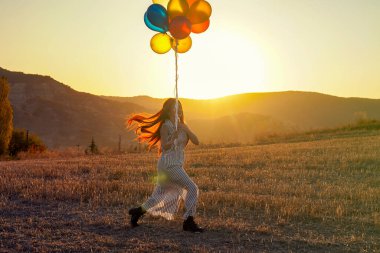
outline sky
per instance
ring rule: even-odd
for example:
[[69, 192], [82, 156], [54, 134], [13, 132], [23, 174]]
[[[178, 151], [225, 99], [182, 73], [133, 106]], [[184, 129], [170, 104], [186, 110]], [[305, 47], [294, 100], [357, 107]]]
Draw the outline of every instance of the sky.
[[[204, 34], [192, 34], [193, 46], [189, 52], [179, 55], [179, 97], [203, 99], [250, 92], [265, 92], [295, 90], [319, 92], [344, 97], [363, 97], [380, 99], [380, 0], [208, 0], [213, 9], [210, 27]], [[150, 38], [156, 34], [145, 26], [143, 16], [152, 1], [143, 0], [0, 0], [0, 66], [9, 70], [35, 74], [48, 75], [76, 90], [98, 95], [127, 96], [147, 95], [154, 97], [174, 97], [175, 75], [174, 51], [162, 55], [155, 54], [150, 48]]]

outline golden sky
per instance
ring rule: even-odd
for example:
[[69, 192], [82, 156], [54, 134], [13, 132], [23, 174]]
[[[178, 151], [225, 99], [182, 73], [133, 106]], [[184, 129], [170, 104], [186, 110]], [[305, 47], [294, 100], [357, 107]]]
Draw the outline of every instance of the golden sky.
[[[208, 0], [213, 8], [210, 28], [204, 33], [191, 35], [193, 39], [193, 49], [179, 57], [179, 97], [200, 98], [213, 98], [237, 93], [294, 90], [313, 91], [346, 97], [357, 97], [380, 98], [380, 0]], [[125, 96], [147, 95], [155, 97], [169, 97], [174, 95], [175, 73], [173, 51], [163, 55], [155, 54], [150, 48], [150, 39], [155, 33], [144, 25], [143, 16], [152, 1], [144, 0], [0, 0], [0, 67], [15, 71], [47, 75], [70, 86], [76, 90], [102, 95]]]

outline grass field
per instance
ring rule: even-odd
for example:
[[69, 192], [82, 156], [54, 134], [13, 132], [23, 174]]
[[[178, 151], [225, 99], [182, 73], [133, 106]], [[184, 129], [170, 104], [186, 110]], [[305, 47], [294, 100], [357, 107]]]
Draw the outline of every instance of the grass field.
[[208, 230], [202, 234], [192, 234], [181, 231], [181, 211], [176, 220], [169, 222], [145, 215], [139, 228], [130, 228], [127, 212], [129, 208], [142, 203], [152, 192], [157, 157], [155, 153], [143, 154], [107, 155], [9, 161], [0, 162], [0, 252], [198, 252], [380, 252], [380, 134], [370, 136], [344, 137], [322, 140], [240, 147], [191, 149], [187, 153], [186, 170], [198, 185], [200, 190], [197, 221]]

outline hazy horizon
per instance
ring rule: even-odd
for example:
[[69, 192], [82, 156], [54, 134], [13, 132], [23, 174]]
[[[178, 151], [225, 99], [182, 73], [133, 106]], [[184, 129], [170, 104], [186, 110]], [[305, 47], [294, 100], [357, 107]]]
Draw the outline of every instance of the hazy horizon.
[[[375, 100], [380, 99], [380, 97], [378, 98], [348, 96], [346, 97], [333, 94], [318, 92], [318, 91], [296, 90], [279, 90], [277, 91], [257, 91], [241, 93], [230, 94], [218, 97], [208, 98], [194, 98], [181, 96], [178, 98], [183, 99], [204, 100], [209, 100], [225, 98], [226, 97], [242, 95], [247, 94], [254, 94], [275, 93], [294, 92], [313, 93], [317, 93], [332, 96], [344, 98], [354, 98], [373, 99]], [[68, 86], [73, 89], [79, 92], [83, 92], [88, 93], [92, 95], [110, 97], [121, 97], [119, 98], [128, 97], [148, 97], [156, 99], [164, 99], [169, 97], [171, 96], [162, 96], [162, 97], [145, 94], [129, 95], [125, 96], [119, 95], [112, 95], [96, 94], [86, 91], [81, 91], [69, 85], [70, 84], [63, 83], [63, 84]], [[15, 71], [7, 69], [5, 69], [5, 70], [13, 72], [20, 72], [27, 75], [33, 75], [48, 76], [55, 80], [56, 81], [62, 83], [61, 81], [56, 79], [52, 76], [39, 74], [37, 73], [25, 73], [21, 71]]]
[[[230, 94], [218, 97], [206, 98], [196, 98], [180, 96], [179, 98], [182, 99], [205, 100], [221, 99], [222, 98], [247, 94], [254, 94], [275, 93], [292, 92], [315, 93], [323, 94], [325, 95], [338, 97], [345, 98], [354, 98], [373, 99], [375, 100], [380, 99], [380, 97], [376, 98], [369, 97], [349, 96], [341, 96], [334, 94], [324, 93], [316, 91], [298, 90], [281, 90], [275, 91], [256, 91]], [[21, 71], [20, 71], [5, 69], [5, 70], [13, 72], [20, 72], [27, 75], [33, 75], [48, 76], [55, 80], [56, 81], [62, 83], [79, 92], [83, 92], [88, 93], [92, 95], [110, 97], [121, 97], [119, 98], [128, 97], [150, 97], [156, 99], [164, 99], [170, 97], [174, 97], [172, 96], [154, 96], [147, 94], [125, 95], [127, 96], [120, 95], [114, 94], [116, 95], [108, 95], [91, 93], [91, 92], [83, 90], [79, 90], [69, 84], [64, 83], [59, 80], [55, 79], [53, 76], [38, 74], [40, 73], [25, 73]], [[0, 66], [1, 69], [3, 67], [1, 66]]]

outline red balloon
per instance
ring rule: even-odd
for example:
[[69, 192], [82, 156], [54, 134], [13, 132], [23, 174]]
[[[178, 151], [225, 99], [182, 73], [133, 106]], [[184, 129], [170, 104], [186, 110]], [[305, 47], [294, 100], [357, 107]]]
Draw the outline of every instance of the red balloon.
[[191, 32], [192, 28], [192, 25], [190, 21], [185, 17], [181, 16], [177, 16], [172, 19], [169, 25], [169, 30], [172, 36], [176, 39], [183, 39], [189, 36]]

